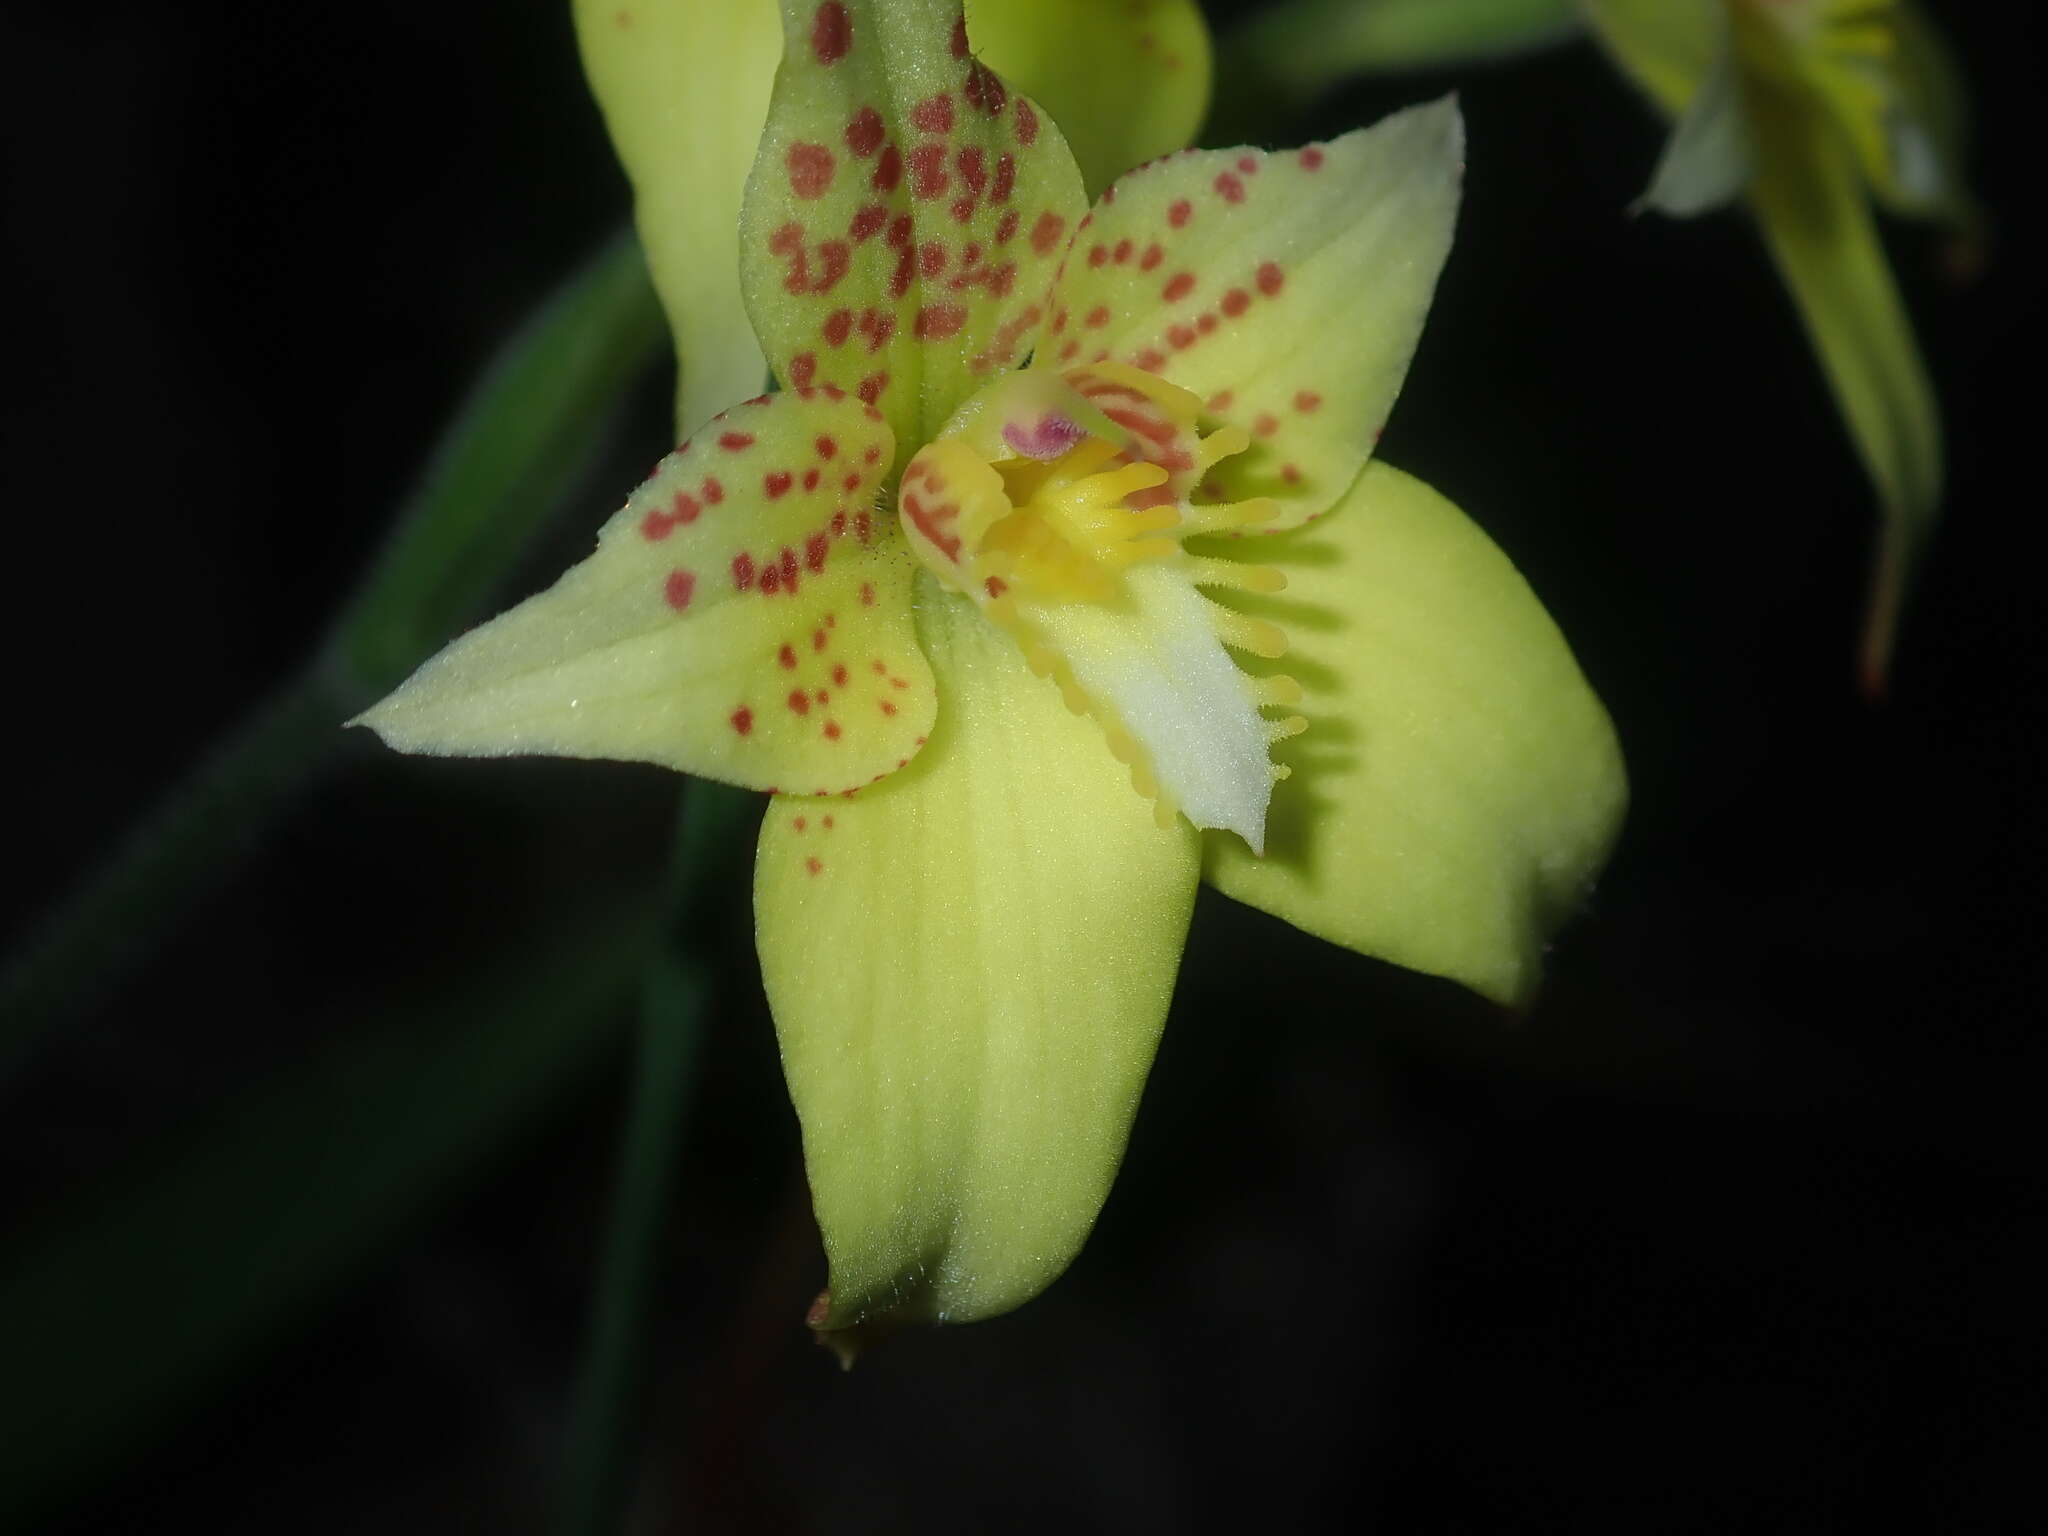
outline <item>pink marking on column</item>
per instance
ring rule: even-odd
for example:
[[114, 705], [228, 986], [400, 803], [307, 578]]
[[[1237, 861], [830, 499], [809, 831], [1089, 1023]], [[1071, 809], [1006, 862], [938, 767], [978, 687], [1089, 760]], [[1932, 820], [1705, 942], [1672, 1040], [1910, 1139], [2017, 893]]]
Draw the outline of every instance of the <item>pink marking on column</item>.
[[751, 710], [745, 706], [741, 706], [730, 715], [730, 722], [733, 728], [740, 736], [749, 735], [753, 725], [753, 715]]
[[1241, 204], [1245, 195], [1243, 183], [1236, 174], [1225, 172], [1216, 177], [1213, 184], [1215, 192], [1225, 201], [1232, 204]]
[[694, 593], [696, 579], [694, 573], [686, 569], [676, 569], [667, 576], [664, 586], [664, 597], [670, 607], [680, 612], [688, 608]]

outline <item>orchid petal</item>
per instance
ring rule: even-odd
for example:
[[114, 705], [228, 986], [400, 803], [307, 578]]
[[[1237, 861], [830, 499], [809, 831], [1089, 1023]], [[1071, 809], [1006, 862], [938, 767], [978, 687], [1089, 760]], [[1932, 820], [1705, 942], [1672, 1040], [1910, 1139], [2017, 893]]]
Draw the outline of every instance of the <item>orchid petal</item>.
[[1233, 598], [1233, 605], [1281, 625], [1293, 643], [1280, 668], [1302, 685], [1309, 728], [1275, 750], [1292, 775], [1274, 788], [1265, 857], [1255, 858], [1237, 839], [1213, 834], [1206, 840], [1206, 876], [1224, 892], [1330, 941], [1426, 973], [1450, 977], [1501, 1003], [1526, 1004], [1536, 987], [1545, 939], [1581, 902], [1617, 831], [1627, 790], [1612, 726], [1552, 621], [1505, 556], [1445, 498], [1399, 470], [1370, 465], [1333, 518], [1259, 544], [1259, 554], [1288, 575], [1284, 596]]
[[1741, 193], [1751, 174], [1753, 157], [1734, 47], [1724, 46], [1711, 70], [1681, 114], [1638, 207], [1650, 207], [1673, 217], [1691, 217], [1725, 206]]
[[1329, 508], [1365, 463], [1401, 385], [1451, 239], [1461, 170], [1462, 130], [1456, 105], [1448, 100], [1402, 112], [1330, 143], [1282, 153], [1241, 150], [1189, 153], [1140, 169], [1113, 186], [1079, 234], [1054, 289], [1052, 330], [1033, 364], [1065, 367], [1106, 358], [1157, 374], [1203, 399], [1216, 416], [1249, 428], [1255, 443], [1214, 471], [1213, 486], [1225, 498], [1272, 497], [1278, 506], [1271, 528], [1291, 527]]
[[597, 551], [547, 590], [455, 641], [360, 719], [397, 750], [452, 755], [542, 754], [651, 762], [750, 787], [827, 794], [866, 784], [912, 757], [930, 730], [936, 702], [931, 674], [913, 634], [909, 596], [915, 567], [893, 520], [870, 510], [891, 461], [892, 437], [876, 412], [850, 401], [775, 395], [737, 406], [667, 458], [600, 531]]
[[1860, 663], [1865, 685], [1875, 691], [1883, 685], [1912, 568], [1931, 534], [1942, 491], [1942, 441], [1938, 408], [1859, 179], [1854, 155], [1816, 105], [1788, 92], [1752, 88], [1749, 103], [1759, 157], [1750, 196], [1768, 247], [1793, 297], [1880, 501], [1881, 538], [1866, 615]]
[[740, 223], [742, 284], [756, 332], [777, 375], [795, 388], [834, 384], [883, 410], [905, 455], [927, 439], [980, 382], [1023, 358], [1040, 332], [1052, 270], [1085, 206], [1076, 164], [1052, 119], [971, 56], [959, 0], [783, 0], [785, 50]]
[[1200, 10], [1191, 0], [1128, 0], [1111, 6], [1099, 0], [968, 0], [969, 37], [984, 61], [1044, 105], [1059, 125], [1083, 173], [1087, 195], [1092, 198], [1120, 174], [1159, 155], [1181, 148], [1194, 138], [1209, 104], [1212, 70], [1212, 44]]
[[735, 227], [739, 221], [742, 191], [765, 122], [781, 36], [771, 0], [702, 4], [694, 0], [575, 0], [574, 13], [585, 69], [635, 193], [635, 219], [654, 282], [669, 319], [678, 359], [677, 432], [686, 436], [719, 409], [760, 391], [768, 369], [742, 305]]
[[1088, 722], [1063, 709], [1057, 689], [1028, 673], [1014, 644], [969, 605], [926, 582], [918, 595], [919, 628], [945, 698], [928, 747], [909, 767], [872, 788], [834, 802], [773, 801], [762, 833], [755, 892], [758, 945], [832, 1276], [813, 1323], [835, 1333], [892, 1321], [968, 1321], [1013, 1309], [1055, 1279], [1082, 1245], [1114, 1176], [1167, 1008], [1199, 871], [1196, 837], [1184, 824], [1162, 829]]

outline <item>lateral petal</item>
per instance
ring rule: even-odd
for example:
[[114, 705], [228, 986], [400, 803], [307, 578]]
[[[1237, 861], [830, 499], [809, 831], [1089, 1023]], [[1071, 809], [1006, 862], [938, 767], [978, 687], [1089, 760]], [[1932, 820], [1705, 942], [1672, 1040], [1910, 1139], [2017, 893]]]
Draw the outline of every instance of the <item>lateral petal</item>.
[[1107, 192], [1080, 233], [1054, 288], [1052, 330], [1033, 363], [1063, 367], [1107, 359], [1157, 374], [1203, 399], [1216, 417], [1250, 429], [1254, 446], [1213, 473], [1218, 496], [1234, 500], [1270, 495], [1278, 505], [1271, 528], [1292, 527], [1330, 507], [1370, 455], [1405, 375], [1452, 235], [1462, 167], [1462, 127], [1455, 103], [1447, 98], [1323, 144], [1286, 152], [1208, 151], [1176, 156], [1129, 174]]
[[1221, 890], [1311, 933], [1366, 954], [1457, 981], [1505, 1004], [1526, 1004], [1536, 988], [1545, 939], [1580, 903], [1607, 855], [1626, 803], [1625, 775], [1613, 728], [1554, 624], [1504, 555], [1449, 502], [1422, 483], [1378, 462], [1366, 469], [1335, 518], [1260, 543], [1260, 554], [1289, 577], [1284, 596], [1232, 598], [1233, 604], [1285, 627], [1293, 643], [1281, 667], [1302, 685], [1309, 728], [1275, 750], [1292, 775], [1274, 787], [1263, 859], [1226, 835], [1206, 838], [1205, 875]]
[[877, 413], [850, 401], [775, 395], [735, 407], [670, 455], [600, 531], [597, 551], [547, 590], [453, 642], [389, 697], [358, 718], [397, 750], [450, 755], [539, 754], [646, 761], [749, 787], [821, 794], [862, 786], [916, 755], [936, 710], [932, 676], [914, 637], [909, 598], [915, 566], [893, 519], [872, 510], [894, 444]]

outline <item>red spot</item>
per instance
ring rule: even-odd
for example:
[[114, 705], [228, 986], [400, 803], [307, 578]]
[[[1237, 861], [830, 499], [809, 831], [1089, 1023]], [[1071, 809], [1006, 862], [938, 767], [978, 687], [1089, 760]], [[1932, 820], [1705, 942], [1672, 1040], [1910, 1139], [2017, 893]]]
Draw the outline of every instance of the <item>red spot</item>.
[[1106, 306], [1096, 305], [1084, 318], [1084, 325], [1090, 328], [1100, 328], [1106, 325], [1110, 318], [1110, 312]]
[[831, 830], [835, 825], [835, 821], [832, 815], [828, 814], [823, 817], [822, 822], [823, 827], [827, 830]]
[[944, 162], [945, 150], [943, 144], [923, 144], [912, 150], [908, 158], [913, 178], [912, 191], [917, 198], [929, 200], [942, 195], [947, 189], [949, 182]]
[[1028, 101], [1021, 97], [1016, 101], [1016, 136], [1020, 145], [1028, 147], [1034, 143], [1038, 133], [1038, 120], [1035, 112]]
[[731, 567], [736, 589], [745, 590], [751, 587], [755, 580], [755, 563], [749, 554], [742, 553], [734, 557]]
[[990, 191], [990, 201], [999, 204], [1007, 202], [1014, 188], [1015, 178], [1015, 161], [1008, 152], [999, 154], [994, 174], [993, 186]]
[[820, 873], [823, 867], [821, 862], [816, 856], [806, 856], [805, 866], [809, 874], [814, 876]]
[[1007, 591], [1008, 585], [1001, 577], [991, 576], [985, 580], [985, 589], [991, 599], [999, 598]]
[[835, 439], [831, 435], [820, 434], [814, 440], [814, 451], [820, 459], [828, 461], [834, 457], [839, 449]]
[[821, 334], [828, 345], [836, 348], [843, 345], [848, 338], [852, 325], [852, 317], [849, 310], [839, 309], [828, 316], [821, 328]]
[[954, 125], [954, 111], [950, 93], [940, 92], [914, 105], [911, 115], [913, 124], [922, 132], [935, 135], [944, 135], [952, 132]]
[[664, 585], [664, 596], [669, 606], [679, 612], [688, 608], [694, 593], [695, 575], [690, 570], [676, 569], [669, 574]]
[[828, 292], [845, 276], [850, 266], [851, 250], [846, 242], [834, 240], [822, 243], [817, 250], [823, 264], [823, 271], [810, 286], [810, 291], [819, 293]]
[[1234, 399], [1233, 391], [1224, 390], [1211, 397], [1207, 402], [1207, 408], [1213, 412], [1221, 412], [1228, 409]]
[[1015, 210], [1008, 210], [1003, 215], [995, 228], [994, 241], [998, 246], [1006, 244], [1015, 236], [1019, 222], [1019, 216]]
[[1168, 220], [1171, 226], [1177, 229], [1185, 226], [1192, 214], [1192, 207], [1190, 202], [1184, 199], [1173, 202], [1168, 211]]
[[[845, 491], [852, 492], [857, 490], [861, 484], [861, 475], [857, 472], [848, 472], [842, 482], [842, 487]], [[843, 532], [844, 512], [835, 514], [834, 525], [834, 532]]]
[[955, 163], [963, 179], [970, 190], [978, 194], [985, 188], [988, 178], [983, 151], [979, 146], [967, 145], [956, 152]]
[[861, 543], [865, 544], [869, 541], [872, 529], [872, 518], [868, 512], [864, 511], [857, 514], [855, 520], [855, 535]]
[[773, 594], [781, 589], [781, 574], [778, 566], [771, 563], [762, 569], [759, 582], [759, 590], [764, 594]]
[[793, 388], [802, 391], [810, 388], [815, 375], [816, 363], [815, 354], [805, 351], [791, 358], [788, 373], [789, 381]]
[[879, 445], [871, 445], [863, 451], [863, 462], [874, 465], [880, 461], [881, 451]]
[[893, 334], [897, 322], [895, 315], [871, 308], [864, 311], [858, 323], [858, 328], [865, 339], [871, 354], [880, 350]]
[[792, 594], [797, 590], [798, 578], [798, 561], [794, 550], [785, 546], [781, 552], [779, 567], [783, 585]]
[[766, 495], [771, 500], [778, 499], [790, 490], [794, 477], [787, 471], [773, 471], [764, 476], [763, 484]]
[[736, 452], [751, 446], [756, 439], [750, 434], [735, 432], [728, 432], [721, 435], [718, 440], [721, 447], [727, 450]]
[[848, 679], [847, 668], [842, 664], [833, 666], [832, 679], [835, 685], [842, 688], [846, 686]]
[[1277, 263], [1268, 261], [1261, 264], [1256, 273], [1256, 283], [1261, 293], [1269, 297], [1277, 295], [1283, 286], [1284, 278], [1282, 270]]
[[805, 471], [803, 478], [803, 487], [808, 492], [816, 490], [820, 479], [820, 471], [815, 467], [811, 467]]
[[949, 45], [951, 55], [956, 59], [964, 59], [968, 56], [969, 47], [964, 14], [956, 17], [953, 24]]
[[807, 819], [801, 815], [794, 818], [792, 825], [795, 831], [801, 833], [807, 828]]
[[1165, 363], [1165, 357], [1157, 351], [1149, 348], [1137, 353], [1132, 360], [1134, 365], [1144, 371], [1155, 371]]
[[883, 121], [878, 111], [873, 106], [862, 106], [849, 121], [843, 135], [847, 146], [856, 157], [864, 159], [874, 154], [881, 145], [885, 132]]
[[753, 724], [753, 714], [749, 708], [742, 706], [730, 715], [730, 722], [735, 731], [742, 736], [749, 734]]
[[1299, 152], [1298, 161], [1305, 170], [1313, 172], [1321, 168], [1325, 159], [1324, 150], [1315, 146], [1307, 146]]
[[797, 664], [797, 657], [792, 645], [786, 643], [780, 646], [777, 656], [779, 665], [787, 670], [793, 670]]
[[1301, 473], [1298, 467], [1290, 462], [1283, 465], [1281, 471], [1282, 480], [1291, 484], [1298, 483], [1301, 478]]
[[1260, 437], [1270, 437], [1278, 430], [1278, 423], [1276, 418], [1269, 414], [1261, 413], [1255, 419], [1253, 426], [1254, 434]]
[[856, 392], [862, 401], [872, 406], [887, 386], [890, 377], [885, 371], [867, 376], [862, 380]]
[[881, 204], [869, 204], [856, 211], [849, 223], [847, 236], [856, 243], [863, 243], [881, 231], [887, 219], [887, 209]]
[[918, 263], [920, 271], [925, 278], [933, 278], [939, 275], [944, 269], [946, 258], [946, 250], [943, 244], [937, 241], [928, 241], [920, 249], [918, 255]]
[[956, 334], [965, 325], [966, 311], [962, 305], [942, 303], [921, 306], [913, 323], [913, 332], [920, 340], [941, 340]]
[[707, 477], [701, 486], [701, 493], [705, 502], [714, 505], [722, 502], [724, 498], [724, 490], [721, 482], [716, 477]]
[[1059, 362], [1070, 361], [1079, 355], [1080, 347], [1078, 342], [1070, 339], [1063, 344], [1058, 355]]
[[787, 707], [793, 712], [799, 715], [807, 714], [810, 707], [810, 701], [808, 696], [803, 690], [792, 690], [787, 697]]
[[842, 733], [841, 728], [836, 721], [827, 721], [824, 726], [823, 733], [827, 739], [838, 741]]
[[835, 162], [831, 152], [823, 145], [806, 142], [799, 142], [791, 145], [786, 154], [786, 165], [792, 190], [798, 198], [811, 199], [821, 196], [829, 186], [833, 177]]
[[887, 665], [882, 661], [878, 659], [871, 662], [871, 667], [875, 674], [880, 675], [886, 675], [887, 671]]
[[[877, 600], [875, 590], [871, 583], [863, 583], [860, 592], [860, 598], [863, 606], [873, 607]], [[843, 687], [844, 678], [837, 679]]]
[[1112, 252], [1112, 258], [1116, 264], [1123, 264], [1128, 262], [1132, 254], [1134, 247], [1133, 241], [1127, 238], [1119, 241]]
[[1243, 314], [1250, 304], [1250, 295], [1242, 288], [1233, 288], [1226, 293], [1221, 302], [1221, 309], [1225, 315], [1234, 318]]
[[1181, 272], [1172, 277], [1162, 288], [1162, 297], [1169, 302], [1177, 302], [1187, 296], [1195, 287], [1195, 279], [1191, 273]]
[[1246, 175], [1255, 175], [1259, 169], [1259, 163], [1252, 156], [1241, 156], [1236, 163], [1238, 171]]
[[1297, 410], [1305, 414], [1314, 412], [1321, 403], [1321, 395], [1308, 391], [1301, 391], [1296, 393], [1293, 403]]
[[1030, 238], [1033, 250], [1041, 256], [1049, 255], [1056, 247], [1065, 230], [1065, 221], [1063, 217], [1049, 210], [1040, 214], [1033, 227]]
[[893, 190], [900, 182], [902, 171], [902, 157], [896, 145], [890, 143], [882, 152], [870, 180], [871, 188], [885, 192]]
[[998, 78], [977, 60], [970, 65], [968, 75], [962, 87], [962, 95], [968, 103], [992, 117], [1000, 113], [1008, 102], [1007, 89]]
[[[825, 628], [814, 629], [811, 639], [814, 652], [823, 650], [829, 641]], [[816, 541], [820, 550], [816, 565], [811, 566], [814, 572], [822, 568], [824, 562], [822, 553], [823, 539], [820, 535]]]
[[1226, 172], [1216, 177], [1213, 185], [1216, 192], [1228, 203], [1237, 204], [1243, 201], [1245, 191], [1242, 181], [1234, 174]]
[[1207, 335], [1214, 331], [1218, 323], [1217, 318], [1214, 313], [1205, 311], [1197, 318], [1196, 323], [1197, 330], [1202, 334]]
[[1104, 265], [1108, 258], [1108, 250], [1104, 245], [1096, 244], [1090, 250], [1088, 256], [1088, 266], [1098, 268]]
[[1176, 324], [1168, 330], [1168, 342], [1177, 350], [1183, 350], [1194, 344], [1197, 338], [1196, 333], [1190, 326]]
[[1163, 248], [1156, 242], [1148, 245], [1140, 259], [1139, 265], [1142, 271], [1150, 271], [1157, 267], [1163, 259]]
[[851, 23], [845, 6], [837, 0], [825, 0], [815, 14], [811, 32], [811, 47], [819, 63], [829, 67], [845, 57], [851, 42]]
[[[807, 538], [805, 550], [805, 564], [814, 574], [822, 571], [826, 562], [828, 546], [828, 536], [823, 533], [814, 533]], [[822, 632], [818, 638], [822, 639]]]
[[886, 699], [880, 701], [879, 706], [882, 713], [886, 716], [894, 716], [898, 711], [894, 702]]

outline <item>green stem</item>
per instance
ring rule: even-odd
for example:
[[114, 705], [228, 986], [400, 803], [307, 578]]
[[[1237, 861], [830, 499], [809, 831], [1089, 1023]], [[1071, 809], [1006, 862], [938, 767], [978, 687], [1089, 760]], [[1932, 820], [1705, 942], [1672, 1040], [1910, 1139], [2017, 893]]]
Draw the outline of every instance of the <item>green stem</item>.
[[319, 659], [224, 740], [10, 957], [0, 973], [0, 1078], [16, 1067], [39, 1034], [88, 1010], [158, 948], [201, 897], [245, 856], [342, 743], [341, 723], [388, 689], [476, 614], [537, 533], [586, 479], [629, 385], [658, 353], [665, 333], [637, 245], [622, 235], [569, 277], [495, 357], [452, 422], [387, 544], [332, 627]]
[[39, 1034], [54, 1023], [86, 1012], [156, 950], [180, 914], [205, 895], [238, 860], [260, 846], [263, 836], [329, 754], [339, 720], [359, 705], [333, 673], [316, 667], [287, 684], [258, 706], [244, 723], [219, 741], [191, 775], [134, 828], [98, 869], [33, 931], [0, 973], [0, 1077], [17, 1066]]
[[693, 781], [685, 793], [671, 872], [668, 929], [644, 976], [639, 1048], [613, 1200], [574, 1399], [555, 1529], [563, 1536], [599, 1536], [617, 1529], [631, 1464], [636, 1458], [643, 1355], [641, 1340], [656, 1274], [661, 1226], [670, 1199], [676, 1156], [690, 1095], [721, 928], [706, 892], [729, 891], [742, 874], [760, 797], [724, 786]]

